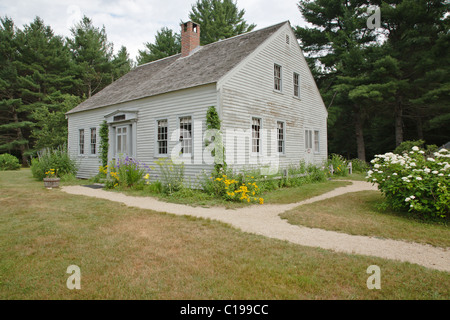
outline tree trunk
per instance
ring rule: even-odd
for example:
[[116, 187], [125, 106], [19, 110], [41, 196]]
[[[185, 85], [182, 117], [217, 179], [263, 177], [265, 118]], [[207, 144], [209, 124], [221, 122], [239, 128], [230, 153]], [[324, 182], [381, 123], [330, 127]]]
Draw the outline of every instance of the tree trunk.
[[356, 138], [357, 150], [358, 159], [365, 161], [366, 161], [365, 149], [365, 145], [363, 133], [363, 121], [361, 115], [360, 108], [356, 106], [355, 105], [354, 112], [354, 116], [355, 134]]
[[398, 146], [402, 143], [404, 139], [403, 134], [403, 108], [401, 102], [400, 102], [396, 105], [395, 110], [395, 138], [396, 146]]

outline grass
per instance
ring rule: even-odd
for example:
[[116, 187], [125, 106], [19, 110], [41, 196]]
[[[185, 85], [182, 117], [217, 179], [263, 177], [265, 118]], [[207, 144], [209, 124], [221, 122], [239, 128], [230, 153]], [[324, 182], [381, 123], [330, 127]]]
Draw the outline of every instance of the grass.
[[[67, 194], [55, 189], [47, 191], [41, 182], [33, 180], [28, 169], [18, 172], [0, 172], [0, 299], [377, 299], [437, 299], [448, 300], [450, 296], [450, 274], [428, 269], [415, 265], [376, 258], [345, 254], [305, 247], [242, 232], [220, 222], [171, 215], [133, 208], [108, 201]], [[81, 268], [81, 290], [67, 290], [67, 266], [74, 264]], [[366, 271], [371, 264], [381, 267], [381, 290], [368, 290], [366, 286], [368, 275]]]
[[[109, 191], [120, 192], [128, 195], [135, 196], [153, 197], [163, 201], [193, 206], [206, 207], [224, 207], [230, 209], [243, 207], [251, 205], [246, 202], [233, 202], [225, 200], [198, 190], [185, 188], [170, 195], [162, 193], [152, 193], [145, 189], [143, 190], [126, 189], [116, 188]], [[299, 202], [306, 199], [328, 192], [336, 188], [352, 184], [346, 181], [326, 181], [307, 184], [298, 187], [282, 188], [262, 193], [260, 197], [264, 198], [264, 203], [269, 204], [282, 204]]]
[[314, 203], [298, 207], [281, 215], [282, 218], [287, 219], [289, 223], [299, 225], [341, 232], [349, 234], [371, 236], [424, 243], [441, 247], [450, 247], [450, 230], [448, 225], [434, 222], [426, 222], [412, 218], [406, 214], [379, 208], [379, 204], [383, 201], [382, 196], [378, 191], [363, 191], [355, 193], [351, 193]]

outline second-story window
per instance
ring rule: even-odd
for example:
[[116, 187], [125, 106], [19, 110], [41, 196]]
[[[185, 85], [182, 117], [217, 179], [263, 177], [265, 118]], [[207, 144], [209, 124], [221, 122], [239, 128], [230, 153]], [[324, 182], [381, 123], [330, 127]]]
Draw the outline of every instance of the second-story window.
[[282, 89], [281, 69], [281, 66], [276, 64], [274, 64], [274, 90], [279, 91], [283, 90]]
[[295, 97], [300, 97], [299, 86], [299, 74], [295, 73], [293, 75], [294, 94]]

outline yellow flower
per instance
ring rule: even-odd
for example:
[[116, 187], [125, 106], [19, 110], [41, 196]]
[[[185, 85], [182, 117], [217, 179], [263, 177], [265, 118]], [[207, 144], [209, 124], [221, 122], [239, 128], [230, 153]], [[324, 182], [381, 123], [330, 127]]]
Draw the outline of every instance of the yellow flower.
[[263, 198], [259, 198], [259, 202], [261, 205], [264, 204], [264, 199]]

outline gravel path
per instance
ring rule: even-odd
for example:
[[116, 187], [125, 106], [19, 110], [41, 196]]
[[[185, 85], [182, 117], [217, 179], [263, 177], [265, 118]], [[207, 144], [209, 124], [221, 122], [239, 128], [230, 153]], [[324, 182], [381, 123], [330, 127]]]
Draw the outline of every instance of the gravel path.
[[363, 236], [350, 235], [343, 233], [288, 224], [286, 220], [280, 219], [279, 214], [304, 204], [315, 202], [347, 193], [366, 190], [378, 190], [368, 182], [358, 181], [351, 181], [352, 185], [341, 187], [324, 194], [298, 203], [279, 205], [257, 205], [231, 210], [223, 208], [204, 208], [164, 202], [148, 197], [134, 197], [114, 192], [110, 192], [100, 189], [93, 189], [81, 186], [70, 186], [62, 187], [62, 191], [72, 194], [94, 197], [122, 203], [128, 206], [180, 215], [188, 215], [203, 218], [213, 219], [227, 223], [245, 232], [257, 234], [272, 238], [284, 240], [304, 246], [315, 247], [346, 253], [373, 256], [418, 264], [433, 269], [450, 272], [450, 251], [445, 248], [437, 248], [432, 246], [402, 241]]

